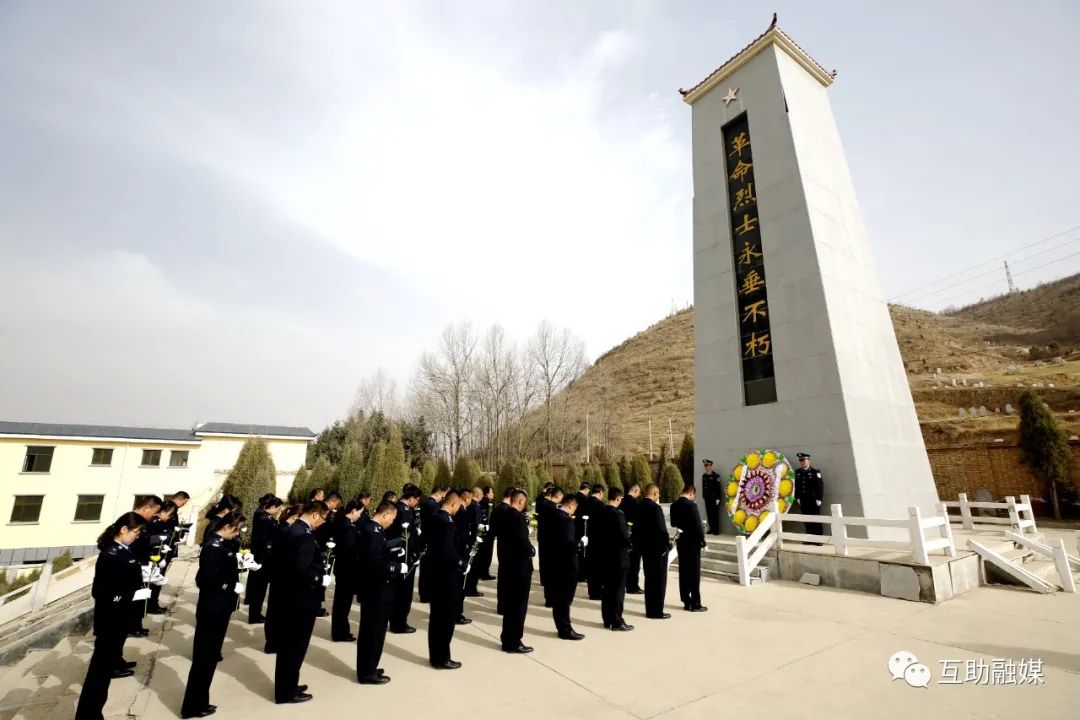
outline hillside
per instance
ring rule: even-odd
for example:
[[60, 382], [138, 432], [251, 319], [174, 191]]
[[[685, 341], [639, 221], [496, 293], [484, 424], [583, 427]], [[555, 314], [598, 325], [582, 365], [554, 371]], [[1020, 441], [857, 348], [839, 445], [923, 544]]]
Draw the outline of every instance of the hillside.
[[1080, 345], [1080, 273], [1032, 289], [1004, 295], [950, 312], [953, 317], [987, 323], [1011, 326], [1034, 332], [1017, 336], [1007, 334], [991, 338], [1002, 342], [1024, 339], [1031, 343], [1046, 344], [1053, 342], [1073, 346]]
[[[1050, 304], [1063, 316], [1078, 312], [1066, 300], [1080, 290], [1080, 275], [1020, 294], [999, 298], [945, 315], [899, 306], [889, 307], [926, 441], [930, 445], [1014, 440], [1016, 419], [1004, 413], [1006, 403], [1014, 405], [1025, 387], [1036, 386], [1069, 434], [1080, 434], [1080, 352], [1059, 359], [1034, 360], [1029, 354], [1030, 346], [1048, 342], [1053, 335], [1066, 355], [1080, 336], [1062, 333], [1051, 318], [1035, 309]], [[589, 370], [559, 398], [569, 420], [568, 436], [585, 438], [584, 417], [589, 413], [592, 446], [604, 446], [613, 454], [649, 451], [650, 419], [655, 453], [667, 439], [669, 418], [676, 446], [684, 433], [693, 430], [693, 308], [662, 320], [599, 357]], [[986, 406], [987, 416], [960, 417], [959, 409]]]

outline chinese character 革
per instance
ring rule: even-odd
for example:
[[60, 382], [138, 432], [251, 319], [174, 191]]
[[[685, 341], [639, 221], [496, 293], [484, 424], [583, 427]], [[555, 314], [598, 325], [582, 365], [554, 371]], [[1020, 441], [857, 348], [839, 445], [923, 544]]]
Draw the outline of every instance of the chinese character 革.
[[731, 144], [732, 150], [729, 152], [729, 156], [737, 154], [741, 159], [742, 150], [749, 147], [750, 143], [747, 132], [744, 131], [737, 134], [732, 140]]

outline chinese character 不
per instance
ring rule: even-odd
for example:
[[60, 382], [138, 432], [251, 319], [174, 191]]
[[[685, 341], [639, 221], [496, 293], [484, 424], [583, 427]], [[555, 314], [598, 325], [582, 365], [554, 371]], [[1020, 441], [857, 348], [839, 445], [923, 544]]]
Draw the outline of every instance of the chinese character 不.
[[748, 214], [744, 213], [744, 218], [742, 223], [735, 228], [740, 236], [741, 236], [754, 229], [755, 229], [759, 221], [756, 217], [752, 219]]
[[748, 183], [745, 187], [736, 190], [735, 204], [732, 211], [736, 211], [744, 207], [757, 202], [757, 198], [754, 194], [753, 183]]
[[1043, 675], [1043, 659], [1029, 658], [1031, 659], [1021, 659], [1019, 663], [1019, 680], [1020, 684], [1041, 684], [1045, 683], [1045, 679]]
[[765, 284], [763, 279], [756, 270], [751, 270], [744, 278], [739, 291], [739, 295], [747, 295], [755, 292], [762, 288]]
[[958, 676], [959, 665], [960, 661], [948, 660], [939, 661], [942, 666], [939, 684], [962, 684]]
[[759, 336], [753, 331], [750, 338], [745, 345], [744, 357], [755, 357], [769, 355], [771, 351], [770, 333], [766, 332]]
[[965, 674], [964, 683], [971, 682], [975, 684], [987, 684], [989, 666], [984, 660], [979, 659], [975, 660], [965, 660]]
[[745, 179], [746, 175], [750, 173], [752, 169], [752, 164], [744, 162], [740, 159], [730, 176], [730, 179], [741, 181]]
[[729, 153], [729, 157], [737, 153], [741, 159], [742, 150], [750, 146], [750, 142], [746, 130], [736, 135], [732, 140], [731, 145], [732, 149]]
[[758, 319], [767, 317], [767, 309], [765, 306], [766, 300], [760, 300], [743, 307], [743, 311], [742, 322], [748, 322], [755, 323]]
[[744, 241], [743, 247], [738, 259], [739, 266], [753, 263], [754, 259], [757, 258], [763, 257], [762, 253], [757, 251], [755, 245], [748, 241]]

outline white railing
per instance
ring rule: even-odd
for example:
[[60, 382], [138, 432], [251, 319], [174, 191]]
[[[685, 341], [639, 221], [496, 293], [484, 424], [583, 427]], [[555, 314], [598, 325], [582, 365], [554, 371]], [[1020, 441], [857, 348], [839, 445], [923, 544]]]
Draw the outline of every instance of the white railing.
[[97, 555], [79, 561], [67, 568], [54, 574], [51, 561], [46, 561], [41, 568], [41, 576], [33, 583], [0, 597], [0, 625], [41, 609], [46, 605], [63, 598], [92, 584]]
[[769, 508], [769, 512], [765, 520], [761, 522], [749, 536], [737, 535], [735, 541], [738, 569], [740, 583], [744, 586], [750, 586], [750, 575], [771, 548], [777, 543], [778, 537], [777, 532], [769, 532], [776, 526], [779, 515], [777, 504], [774, 500]]
[[[946, 509], [959, 509], [959, 517], [950, 516], [950, 522], [959, 522], [965, 530], [974, 530], [976, 524], [1009, 525], [1023, 536], [1029, 529], [1033, 536], [1037, 530], [1030, 497], [1026, 495], [1020, 495], [1020, 502], [1016, 503], [1014, 496], [1007, 496], [1005, 502], [991, 502], [969, 501], [965, 493], [960, 493], [957, 501], [951, 501], [943, 503]], [[976, 516], [971, 513], [973, 509], [1007, 510], [1009, 514], [1008, 518], [992, 516]]]
[[1067, 593], [1077, 593], [1075, 581], [1072, 574], [1073, 568], [1080, 570], [1080, 559], [1067, 554], [1064, 540], [1060, 538], [1055, 545], [1048, 545], [1016, 532], [1006, 531], [1005, 535], [1009, 540], [1037, 553], [1045, 558], [1053, 561], [1059, 578], [1059, 586]]
[[[830, 515], [776, 514], [777, 547], [782, 550], [784, 541], [793, 541], [807, 543], [823, 543], [828, 537], [832, 539], [836, 555], [847, 556], [849, 547], [866, 547], [910, 553], [915, 562], [925, 565], [929, 563], [929, 554], [940, 550], [950, 557], [956, 557], [956, 552], [945, 503], [939, 503], [937, 508], [940, 515], [924, 518], [917, 507], [908, 507], [908, 519], [888, 519], [843, 516], [841, 504], [830, 505]], [[908, 540], [890, 540], [847, 537], [847, 526], [907, 529]], [[821, 535], [783, 531], [783, 524], [791, 521], [829, 525], [830, 533]], [[937, 537], [926, 538], [926, 530], [936, 530]]]

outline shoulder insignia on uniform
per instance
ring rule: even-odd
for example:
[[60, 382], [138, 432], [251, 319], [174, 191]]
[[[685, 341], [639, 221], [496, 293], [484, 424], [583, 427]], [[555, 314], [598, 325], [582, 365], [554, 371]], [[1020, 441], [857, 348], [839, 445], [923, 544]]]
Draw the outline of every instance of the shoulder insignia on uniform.
[[821, 477], [821, 473], [819, 472], [817, 472], [816, 475], [819, 479]]
[[113, 602], [120, 602], [121, 598], [120, 594], [113, 597]]

